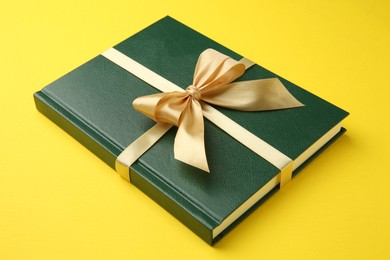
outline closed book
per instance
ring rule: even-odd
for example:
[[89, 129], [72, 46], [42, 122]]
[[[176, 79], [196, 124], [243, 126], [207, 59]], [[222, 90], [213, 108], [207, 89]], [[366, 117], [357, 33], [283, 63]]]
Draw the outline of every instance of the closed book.
[[[229, 135], [206, 118], [204, 124], [205, 147], [210, 173], [206, 172], [175, 159], [173, 146], [177, 128], [173, 127], [129, 167], [130, 182], [159, 204], [209, 244], [213, 244], [241, 221], [279, 188], [280, 170]], [[102, 55], [99, 55], [34, 94], [35, 103], [38, 110], [62, 128], [114, 169], [116, 159], [126, 148], [155, 124], [153, 120], [136, 111], [131, 104], [138, 97], [161, 92], [155, 88], [124, 69]], [[247, 70], [237, 81], [277, 77], [294, 97], [304, 104], [304, 107], [268, 111], [246, 112], [214, 106], [217, 110], [293, 160], [293, 176], [346, 130], [340, 125], [348, 113], [326, 101], [256, 64]], [[160, 20], [113, 47], [114, 49], [184, 89], [191, 84], [198, 57], [205, 50], [211, 48], [239, 61], [242, 56], [210, 39], [168, 16]]]

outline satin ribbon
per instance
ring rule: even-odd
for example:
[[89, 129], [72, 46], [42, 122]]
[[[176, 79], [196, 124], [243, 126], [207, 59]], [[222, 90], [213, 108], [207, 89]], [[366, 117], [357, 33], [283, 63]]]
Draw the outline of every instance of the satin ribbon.
[[205, 149], [203, 112], [209, 107], [206, 103], [237, 110], [246, 111], [260, 111], [291, 108], [303, 106], [298, 100], [294, 98], [277, 78], [273, 78], [236, 82], [232, 82], [244, 74], [246, 65], [212, 49], [207, 49], [200, 55], [195, 68], [193, 83], [184, 90], [156, 94], [140, 97], [134, 100], [133, 105], [136, 110], [153, 119], [165, 129], [169, 129], [171, 125], [177, 126], [178, 130], [175, 138], [174, 147], [175, 159], [209, 172]]

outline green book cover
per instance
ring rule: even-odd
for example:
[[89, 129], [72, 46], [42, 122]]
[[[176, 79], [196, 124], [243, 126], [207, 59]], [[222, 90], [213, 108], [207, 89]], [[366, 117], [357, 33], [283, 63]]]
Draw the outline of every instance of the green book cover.
[[[205, 142], [207, 157], [211, 173], [207, 173], [174, 159], [173, 150], [174, 139], [177, 128], [173, 127], [154, 145], [130, 167], [131, 182], [173, 215], [209, 244], [215, 243], [273, 193], [279, 189], [278, 182], [279, 169], [260, 157], [205, 118]], [[34, 94], [37, 109], [74, 137], [113, 168], [117, 156], [130, 144], [154, 125], [154, 121], [134, 110], [131, 104], [135, 98], [150, 94], [159, 93], [159, 91], [131, 74], [101, 55], [97, 56]], [[295, 161], [293, 176], [312, 159], [345, 131], [341, 126], [341, 122], [348, 113], [256, 64], [246, 71], [239, 81], [263, 78], [278, 77], [291, 94], [306, 106], [300, 108], [258, 112], [245, 112], [215, 107], [221, 112]], [[170, 17], [166, 17], [115, 46], [114, 48], [184, 89], [191, 84], [194, 70], [198, 57], [205, 49], [212, 48], [239, 61], [242, 56], [206, 37]]]

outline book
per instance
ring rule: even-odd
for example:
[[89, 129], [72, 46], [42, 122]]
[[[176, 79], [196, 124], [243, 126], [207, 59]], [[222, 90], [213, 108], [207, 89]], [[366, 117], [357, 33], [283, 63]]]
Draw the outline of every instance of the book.
[[[179, 220], [206, 242], [213, 245], [275, 192], [279, 190], [280, 170], [227, 134], [217, 126], [205, 119], [205, 147], [211, 174], [174, 159], [173, 144], [177, 128], [173, 127], [130, 167], [129, 174], [132, 183]], [[115, 160], [123, 150], [154, 125], [154, 121], [136, 111], [131, 104], [135, 98], [161, 92], [103, 56], [99, 55], [35, 93], [34, 98], [37, 109], [72, 136], [115, 170]], [[341, 135], [345, 132], [341, 122], [349, 113], [286, 80], [257, 64], [245, 72], [237, 81], [277, 77], [293, 96], [306, 106], [300, 108], [253, 112], [246, 112], [217, 107], [219, 111], [293, 160], [293, 176]], [[195, 66], [199, 55], [206, 49], [211, 48], [231, 57], [236, 60], [241, 60], [242, 56], [190, 28], [171, 17], [167, 16], [113, 47], [115, 49], [184, 89], [191, 84]]]

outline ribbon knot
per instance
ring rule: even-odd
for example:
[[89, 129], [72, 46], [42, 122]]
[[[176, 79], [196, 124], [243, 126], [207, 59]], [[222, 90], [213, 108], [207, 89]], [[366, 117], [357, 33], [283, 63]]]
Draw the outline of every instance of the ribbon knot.
[[200, 90], [196, 87], [192, 85], [191, 84], [188, 88], [187, 86], [186, 92], [193, 98], [198, 101], [201, 99], [201, 94]]
[[201, 53], [195, 68], [193, 83], [186, 90], [155, 94], [141, 97], [134, 100], [133, 105], [135, 109], [161, 124], [164, 123], [178, 126], [178, 130], [175, 138], [174, 147], [175, 158], [181, 161], [203, 170], [209, 172], [204, 143], [204, 125], [202, 107], [203, 102], [227, 108], [245, 111], [259, 111], [290, 108], [302, 106], [304, 105], [294, 98], [277, 78], [273, 78], [236, 82], [232, 82], [244, 74], [246, 68], [244, 64], [212, 49], [208, 49]]

